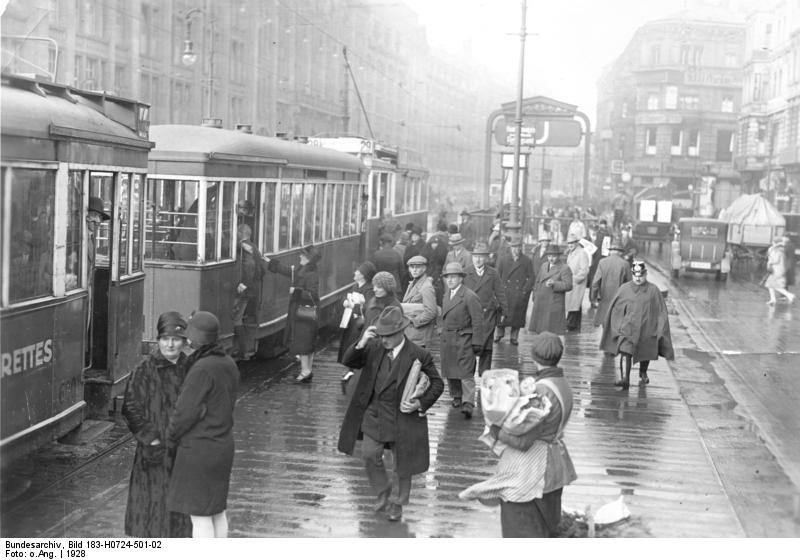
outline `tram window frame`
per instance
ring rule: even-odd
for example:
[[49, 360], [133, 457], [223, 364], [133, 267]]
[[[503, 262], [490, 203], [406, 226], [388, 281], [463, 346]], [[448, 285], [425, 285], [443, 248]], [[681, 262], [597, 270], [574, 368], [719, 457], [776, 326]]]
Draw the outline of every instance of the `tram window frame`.
[[342, 238], [342, 228], [344, 217], [344, 187], [341, 183], [335, 184], [335, 203], [334, 208], [335, 212], [333, 236], [335, 239]]
[[144, 196], [144, 190], [145, 178], [143, 174], [139, 173], [131, 173], [131, 188], [130, 207], [131, 217], [130, 221], [131, 225], [130, 248], [130, 275], [132, 276], [144, 272], [144, 205], [140, 202]]
[[[264, 246], [260, 241], [262, 237], [261, 229], [263, 221], [260, 209], [262, 208], [262, 188], [263, 182], [259, 181], [236, 181], [236, 227], [246, 223], [251, 229], [251, 238], [257, 245], [259, 249]], [[242, 208], [242, 202], [249, 201], [252, 205], [252, 215], [241, 212]]]
[[333, 212], [335, 201], [335, 192], [334, 185], [326, 182], [325, 209], [325, 217], [324, 238], [325, 242], [334, 239], [333, 233], [334, 231], [334, 216]]
[[313, 244], [314, 240], [315, 226], [314, 222], [315, 216], [315, 183], [305, 183], [303, 187], [303, 245]]
[[[235, 181], [221, 178], [210, 178], [201, 182], [202, 199], [205, 203], [198, 208], [198, 216], [204, 216], [198, 228], [198, 255], [202, 245], [204, 258], [200, 262], [207, 264], [233, 260], [234, 256], [234, 232], [235, 212], [234, 197], [236, 185]], [[203, 235], [202, 240], [200, 235], [201, 231]]]
[[[53, 268], [56, 257], [54, 253], [56, 234], [56, 189], [58, 174], [58, 165], [4, 165], [0, 171], [2, 199], [3, 237], [1, 262], [3, 271], [0, 277], [0, 297], [2, 297], [2, 308], [31, 302], [40, 299], [54, 297]], [[44, 178], [50, 178], [50, 195], [52, 215], [49, 220], [50, 238], [49, 247], [37, 248], [36, 234], [24, 228], [38, 226], [41, 210], [37, 208], [38, 214], [35, 220], [31, 217], [28, 224], [19, 224], [23, 235], [27, 230], [30, 234], [30, 241], [24, 234], [21, 241], [15, 233], [16, 228], [13, 222], [25, 215], [21, 209], [15, 209], [13, 192], [16, 182], [12, 176], [17, 170], [43, 174]], [[13, 253], [16, 247], [12, 247], [12, 238], [20, 247], [24, 245], [28, 247], [28, 256], [25, 261], [31, 272], [38, 253], [35, 277], [28, 279], [22, 278], [20, 283], [28, 287], [37, 286], [30, 294], [18, 294], [11, 291], [16, 287], [11, 274], [20, 272], [22, 263], [14, 261], [15, 257]], [[31, 201], [38, 202], [42, 198], [32, 195]], [[24, 188], [26, 195], [31, 192], [27, 184]], [[45, 258], [49, 255], [49, 261]], [[40, 227], [38, 233], [42, 231]]]
[[[113, 204], [115, 193], [117, 189], [116, 183], [117, 179], [116, 174], [117, 170], [89, 168], [89, 197], [95, 196], [100, 198], [104, 204]], [[95, 237], [95, 257], [94, 268], [112, 268], [110, 247], [113, 240], [112, 220], [100, 222], [97, 227], [97, 231]], [[108, 179], [99, 181], [95, 182], [95, 179]], [[103, 248], [105, 252], [101, 251]]]
[[130, 173], [119, 173], [117, 176], [118, 188], [116, 224], [118, 229], [118, 238], [117, 265], [118, 277], [122, 278], [129, 275], [129, 265], [130, 261], [129, 246], [131, 215], [130, 217], [131, 203], [130, 194], [131, 182]]
[[360, 189], [358, 184], [349, 184], [350, 196], [350, 218], [348, 231], [350, 235], [356, 235], [359, 231], [359, 209]]
[[[185, 263], [197, 263], [199, 254], [197, 237], [198, 233], [199, 199], [201, 191], [200, 179], [170, 176], [147, 177], [146, 202], [148, 210], [144, 225], [145, 229], [144, 244], [152, 248], [150, 255], [145, 257], [147, 261]], [[169, 202], [166, 198], [168, 190], [172, 190]], [[187, 195], [193, 201], [187, 204]], [[188, 235], [188, 239], [183, 239], [183, 235]], [[154, 256], [159, 252], [162, 256]], [[195, 211], [190, 211], [193, 205]], [[157, 241], [157, 236], [162, 238]]]
[[368, 194], [368, 218], [377, 218], [380, 214], [378, 196], [379, 173], [376, 171], [371, 171], [369, 175]]
[[223, 181], [222, 186], [221, 204], [218, 211], [219, 215], [218, 246], [217, 244], [218, 256], [217, 261], [235, 260], [236, 254], [236, 206], [235, 199], [236, 185], [236, 181]]
[[302, 247], [304, 218], [303, 213], [303, 188], [304, 184], [300, 182], [293, 182], [291, 188], [291, 205], [290, 248]]
[[279, 210], [278, 229], [278, 252], [290, 249], [291, 217], [291, 204], [292, 186], [291, 182], [282, 182], [279, 183], [279, 199], [278, 206]]
[[394, 199], [394, 215], [398, 215], [406, 213], [407, 209], [406, 200], [406, 177], [401, 175], [395, 185], [393, 201]]
[[64, 284], [65, 293], [82, 290], [86, 287], [85, 256], [84, 194], [89, 173], [84, 169], [69, 169], [67, 175], [67, 193], [66, 202], [67, 206], [66, 219], [65, 252], [66, 258]]
[[314, 241], [318, 243], [323, 241], [325, 208], [325, 183], [318, 183], [314, 185], [315, 189], [315, 212]]
[[276, 229], [278, 225], [279, 219], [277, 199], [278, 193], [278, 183], [274, 181], [264, 181], [263, 211], [264, 223], [263, 227], [264, 235], [262, 247], [262, 251], [266, 253], [275, 253], [277, 250], [277, 241], [278, 237]]

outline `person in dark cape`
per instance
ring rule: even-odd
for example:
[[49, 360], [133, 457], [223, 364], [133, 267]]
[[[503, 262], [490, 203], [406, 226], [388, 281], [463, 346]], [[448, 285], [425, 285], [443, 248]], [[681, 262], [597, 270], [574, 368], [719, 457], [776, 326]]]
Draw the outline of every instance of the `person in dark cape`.
[[630, 371], [633, 363], [639, 363], [640, 385], [650, 384], [647, 372], [650, 361], [657, 360], [660, 355], [668, 360], [674, 360], [674, 354], [666, 305], [658, 287], [647, 281], [647, 270], [644, 262], [635, 262], [632, 268], [632, 280], [620, 286], [610, 305], [604, 320], [600, 348], [607, 353], [620, 356], [619, 377], [614, 384], [628, 390], [630, 382]]

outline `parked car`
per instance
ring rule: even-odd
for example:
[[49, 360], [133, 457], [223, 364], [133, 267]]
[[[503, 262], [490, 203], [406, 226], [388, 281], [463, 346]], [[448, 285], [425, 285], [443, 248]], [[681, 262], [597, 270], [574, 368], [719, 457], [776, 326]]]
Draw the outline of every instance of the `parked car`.
[[728, 223], [722, 220], [706, 218], [681, 218], [678, 223], [678, 230], [672, 243], [672, 252], [671, 267], [673, 277], [679, 277], [681, 269], [686, 271], [716, 273], [716, 280], [726, 280], [731, 267], [731, 250], [727, 243], [728, 231]]

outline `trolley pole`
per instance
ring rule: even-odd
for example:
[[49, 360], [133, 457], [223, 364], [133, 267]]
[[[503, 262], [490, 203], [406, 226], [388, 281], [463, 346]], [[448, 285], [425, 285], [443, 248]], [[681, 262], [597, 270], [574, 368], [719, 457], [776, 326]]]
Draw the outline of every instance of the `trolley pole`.
[[522, 114], [522, 107], [524, 76], [525, 43], [526, 35], [526, 22], [527, 0], [521, 0], [521, 9], [520, 50], [517, 97], [516, 102], [515, 125], [516, 133], [514, 147], [514, 164], [512, 178], [512, 187], [509, 221], [505, 228], [513, 234], [518, 234], [523, 226], [520, 222], [520, 207], [519, 188], [520, 166], [521, 139], [523, 119]]

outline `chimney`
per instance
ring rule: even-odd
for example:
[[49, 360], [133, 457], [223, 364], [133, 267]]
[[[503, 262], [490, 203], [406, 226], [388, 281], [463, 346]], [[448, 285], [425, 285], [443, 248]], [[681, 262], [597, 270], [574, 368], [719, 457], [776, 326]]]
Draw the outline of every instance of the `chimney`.
[[201, 122], [201, 126], [205, 127], [222, 129], [222, 118], [204, 117]]
[[253, 131], [252, 124], [241, 124], [241, 123], [236, 125], [235, 129], [240, 132], [247, 134], [253, 134]]

